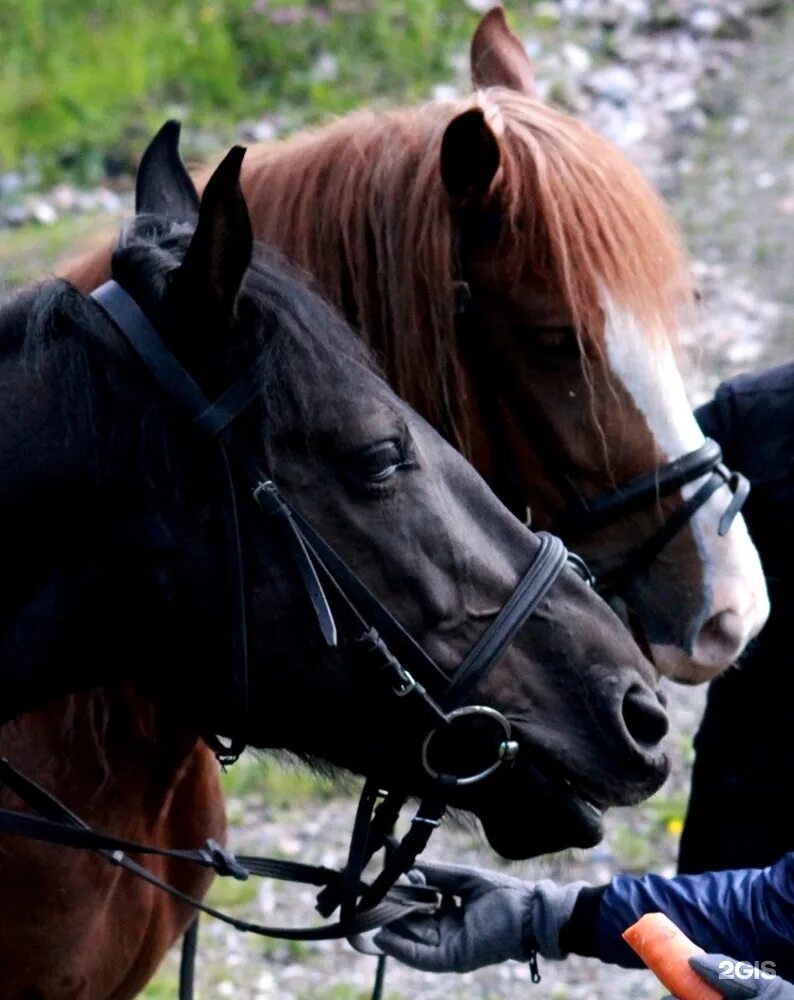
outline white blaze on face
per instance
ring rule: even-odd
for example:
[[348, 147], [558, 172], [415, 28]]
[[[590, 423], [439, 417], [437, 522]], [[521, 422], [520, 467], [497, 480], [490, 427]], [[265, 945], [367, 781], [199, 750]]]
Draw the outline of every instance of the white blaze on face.
[[[663, 672], [680, 679], [706, 680], [730, 665], [765, 622], [769, 609], [765, 582], [758, 554], [750, 539], [742, 516], [737, 516], [726, 536], [718, 536], [717, 525], [731, 498], [726, 486], [717, 490], [692, 518], [690, 526], [701, 565], [702, 591], [699, 598], [682, 605], [680, 595], [692, 581], [675, 579], [675, 566], [654, 566], [647, 577], [650, 588], [670, 588], [669, 600], [664, 600], [664, 594], [653, 594], [654, 623], [645, 622], [658, 668]], [[692, 412], [670, 343], [662, 335], [653, 343], [634, 318], [604, 296], [606, 354], [611, 371], [642, 414], [662, 454], [662, 464], [697, 449], [705, 440]], [[704, 477], [682, 488], [683, 497], [692, 496], [705, 481]], [[668, 623], [660, 620], [659, 609], [668, 606], [676, 613]], [[654, 642], [654, 634], [661, 630], [667, 633], [662, 642]], [[634, 607], [642, 619], [645, 608]]]

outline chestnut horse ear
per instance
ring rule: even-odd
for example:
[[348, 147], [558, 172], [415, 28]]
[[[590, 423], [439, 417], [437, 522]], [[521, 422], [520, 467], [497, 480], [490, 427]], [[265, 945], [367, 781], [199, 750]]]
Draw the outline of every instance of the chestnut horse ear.
[[485, 119], [482, 109], [473, 107], [454, 118], [447, 127], [442, 140], [440, 163], [441, 176], [446, 190], [455, 201], [460, 202], [483, 198], [488, 192], [499, 168], [501, 155], [497, 138]]
[[198, 216], [199, 198], [194, 185], [180, 157], [179, 150], [180, 122], [170, 119], [161, 128], [149, 144], [141, 160], [136, 177], [135, 206], [136, 215], [143, 213], [161, 215], [176, 222], [195, 222]]
[[536, 93], [533, 69], [522, 43], [507, 25], [503, 7], [497, 6], [490, 10], [482, 19], [473, 37], [470, 51], [472, 83], [475, 88], [501, 86], [534, 97]]
[[248, 210], [239, 182], [242, 161], [246, 151], [244, 147], [235, 146], [229, 152], [211, 176], [203, 192], [196, 229], [178, 273], [183, 289], [193, 296], [193, 304], [200, 310], [209, 309], [214, 316], [228, 316], [231, 312], [245, 273], [250, 264], [253, 248], [252, 230]]

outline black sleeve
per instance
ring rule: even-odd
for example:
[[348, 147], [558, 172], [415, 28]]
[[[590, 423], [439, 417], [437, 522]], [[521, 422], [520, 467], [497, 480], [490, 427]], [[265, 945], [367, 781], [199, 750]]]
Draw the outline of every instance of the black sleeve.
[[597, 918], [602, 897], [608, 885], [596, 887], [586, 887], [579, 892], [571, 917], [560, 932], [560, 948], [563, 954], [573, 953], [587, 957], [598, 957], [597, 946]]
[[712, 438], [721, 446], [726, 463], [732, 468], [736, 467], [743, 472], [743, 466], [740, 443], [737, 439], [736, 433], [734, 385], [729, 381], [721, 384], [710, 401], [697, 408], [693, 413], [705, 437]]

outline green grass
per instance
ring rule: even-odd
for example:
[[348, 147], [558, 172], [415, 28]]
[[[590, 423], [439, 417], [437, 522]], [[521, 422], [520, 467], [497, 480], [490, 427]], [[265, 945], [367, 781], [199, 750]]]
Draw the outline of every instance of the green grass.
[[631, 818], [617, 824], [610, 839], [611, 849], [621, 870], [631, 872], [653, 871], [668, 860], [682, 830], [687, 806], [688, 792], [683, 790], [672, 792], [660, 792], [641, 805], [633, 807]]
[[255, 900], [257, 895], [259, 880], [252, 878], [242, 881], [229, 877], [216, 877], [212, 884], [208, 894], [207, 900], [209, 904], [224, 911], [233, 910], [247, 905]]
[[318, 773], [296, 762], [276, 760], [272, 758], [259, 758], [247, 753], [222, 775], [221, 782], [226, 797], [241, 798], [257, 793], [270, 807], [281, 808], [313, 802], [327, 801], [340, 795], [350, 794], [357, 786], [355, 779], [344, 776], [333, 778]]
[[141, 995], [141, 1000], [174, 1000], [178, 993], [178, 981], [174, 976], [164, 973], [160, 973], [148, 983]]
[[[295, 126], [385, 94], [395, 99], [427, 94], [432, 82], [450, 79], [450, 56], [462, 50], [478, 18], [462, 0], [174, 0], [167, 4], [152, 0], [6, 0], [0, 7], [0, 36], [3, 40], [3, 58], [0, 62], [0, 170], [18, 167], [33, 156], [47, 179], [67, 173], [83, 183], [98, 180], [108, 168], [131, 170], [151, 132], [169, 115], [184, 117], [194, 126], [212, 129], [277, 112]], [[518, 21], [526, 20], [532, 4], [525, 0], [513, 5]]]
[[4, 230], [0, 239], [0, 292], [8, 288], [47, 276], [58, 262], [77, 253], [93, 241], [96, 235], [106, 230], [112, 233], [118, 226], [119, 218], [101, 213], [92, 213], [84, 215], [65, 216], [53, 225], [44, 226], [33, 224], [17, 229]]

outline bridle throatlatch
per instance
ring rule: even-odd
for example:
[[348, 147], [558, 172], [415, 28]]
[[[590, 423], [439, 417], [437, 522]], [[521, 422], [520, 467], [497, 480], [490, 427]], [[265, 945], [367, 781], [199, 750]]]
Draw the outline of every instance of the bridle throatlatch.
[[[567, 565], [591, 583], [590, 573], [579, 558], [570, 556], [558, 537], [538, 532], [539, 550], [515, 590], [450, 678], [430, 657], [323, 538], [280, 493], [277, 486], [248, 451], [239, 448], [231, 433], [233, 422], [261, 398], [255, 371], [248, 372], [210, 401], [167, 346], [133, 298], [112, 280], [92, 293], [95, 300], [157, 382], [216, 451], [220, 477], [219, 501], [224, 537], [233, 717], [227, 742], [212, 734], [204, 736], [223, 766], [236, 760], [247, 744], [249, 686], [247, 598], [237, 482], [248, 481], [249, 497], [284, 540], [322, 639], [329, 648], [337, 646], [342, 628], [363, 667], [382, 679], [406, 705], [413, 703], [429, 720], [416, 752], [432, 790], [422, 801], [403, 839], [395, 842], [391, 833], [408, 796], [404, 789], [384, 791], [376, 776], [366, 781], [359, 802], [345, 869], [338, 871], [278, 859], [238, 857], [213, 841], [196, 850], [159, 849], [95, 831], [6, 761], [0, 762], [0, 778], [39, 815], [0, 810], [0, 832], [93, 850], [179, 900], [238, 929], [277, 938], [312, 940], [345, 937], [361, 948], [358, 935], [412, 912], [431, 912], [440, 902], [432, 887], [396, 884], [412, 867], [443, 816], [450, 789], [483, 781], [514, 760], [519, 750], [508, 719], [494, 707], [468, 703], [478, 684], [503, 654]], [[311, 928], [268, 927], [239, 920], [181, 892], [129, 858], [129, 853], [178, 857], [212, 869], [218, 874], [241, 879], [253, 874], [320, 886], [316, 910], [327, 919], [338, 909], [338, 922]], [[474, 721], [494, 734], [492, 757], [466, 774], [438, 765], [436, 750], [439, 740]], [[192, 962], [197, 940], [194, 926], [187, 937], [180, 1000], [192, 996]], [[363, 879], [364, 870], [377, 851], [386, 848], [382, 870], [369, 882]]]

